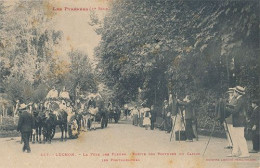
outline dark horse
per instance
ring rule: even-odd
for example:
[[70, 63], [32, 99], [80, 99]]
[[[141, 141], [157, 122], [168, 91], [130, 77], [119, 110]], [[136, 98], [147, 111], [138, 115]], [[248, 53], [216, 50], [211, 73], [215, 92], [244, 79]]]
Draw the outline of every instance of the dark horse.
[[41, 138], [43, 123], [45, 116], [46, 115], [42, 112], [36, 111], [33, 112], [33, 116], [35, 123], [35, 127], [34, 129], [36, 130], [35, 134], [32, 134], [32, 143], [35, 143], [35, 141], [41, 143]]
[[119, 123], [118, 122], [120, 116], [120, 112], [118, 108], [114, 107], [113, 109], [108, 109], [109, 113], [108, 111], [109, 115], [109, 122], [112, 122], [112, 119], [114, 119], [115, 123]]
[[31, 108], [33, 119], [35, 124], [33, 129], [35, 129], [35, 132], [32, 132], [31, 135], [30, 139], [32, 142], [33, 143], [37, 142], [41, 143], [41, 136], [42, 132], [43, 122], [45, 115], [43, 110], [44, 110], [43, 106], [42, 104], [36, 105], [38, 104], [34, 104], [34, 106], [32, 106], [32, 110]]
[[44, 132], [45, 140], [50, 142], [53, 137], [54, 137], [57, 125], [59, 126], [61, 133], [61, 141], [63, 141], [64, 139], [64, 133], [65, 135], [65, 141], [67, 139], [68, 121], [68, 115], [66, 111], [61, 109], [59, 109], [59, 104], [56, 102], [50, 102], [50, 106], [48, 111], [47, 109], [45, 113], [46, 114], [46, 118], [44, 121], [43, 128]]
[[64, 139], [64, 135], [65, 133], [65, 142], [67, 139], [68, 123], [68, 119], [67, 121], [68, 116], [67, 112], [63, 110], [58, 110], [58, 113], [56, 115], [57, 119], [56, 121], [56, 125], [59, 125], [59, 127], [61, 131], [61, 141], [63, 141]]
[[42, 124], [43, 130], [42, 128], [43, 136], [43, 142], [46, 143], [46, 142], [51, 143], [51, 141], [55, 134], [56, 121], [56, 117], [55, 116], [51, 111], [52, 110], [45, 110], [44, 119], [42, 120]]

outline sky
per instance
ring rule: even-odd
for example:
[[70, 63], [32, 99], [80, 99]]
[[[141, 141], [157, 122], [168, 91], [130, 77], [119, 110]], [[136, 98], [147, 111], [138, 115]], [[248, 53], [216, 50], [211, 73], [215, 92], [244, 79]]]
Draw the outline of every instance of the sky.
[[55, 1], [50, 1], [49, 10], [53, 10], [53, 8], [57, 9], [58, 8], [62, 8], [62, 11], [55, 11], [56, 14], [53, 19], [53, 27], [57, 30], [63, 31], [63, 40], [62, 45], [63, 51], [69, 52], [71, 48], [80, 50], [88, 54], [89, 58], [93, 61], [94, 57], [94, 48], [100, 43], [101, 37], [95, 33], [93, 26], [89, 25], [90, 19], [90, 11], [72, 11], [66, 10], [65, 12], [65, 7], [70, 8], [97, 8], [96, 10], [94, 9], [95, 12], [98, 16], [101, 21], [102, 21], [108, 10], [99, 10], [98, 7], [105, 8], [109, 8], [109, 0], [53, 0]]
[[[61, 59], [67, 59], [67, 52], [70, 52], [72, 48], [75, 50], [79, 50], [87, 53], [89, 57], [92, 62], [94, 61], [94, 48], [97, 47], [101, 39], [101, 37], [94, 32], [95, 27], [90, 25], [89, 26], [90, 18], [90, 13], [89, 9], [97, 8], [93, 10], [100, 20], [102, 22], [107, 13], [108, 13], [111, 2], [113, 0], [0, 0], [1, 1], [5, 1], [6, 6], [13, 5], [18, 1], [43, 1], [43, 8], [47, 16], [51, 16], [51, 29], [59, 30], [63, 32], [63, 38], [60, 46], [56, 49], [60, 55]], [[70, 8], [87, 8], [89, 11], [77, 11], [65, 10], [65, 7]], [[63, 10], [55, 10], [59, 8]], [[103, 10], [100, 10], [101, 7]]]

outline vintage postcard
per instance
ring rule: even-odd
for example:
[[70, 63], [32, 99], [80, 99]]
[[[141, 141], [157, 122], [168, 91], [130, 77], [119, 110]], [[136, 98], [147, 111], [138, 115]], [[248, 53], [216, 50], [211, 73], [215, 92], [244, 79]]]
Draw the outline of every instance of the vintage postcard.
[[0, 168], [86, 168], [220, 168], [259, 168], [260, 107], [259, 0], [0, 0], [0, 164]]

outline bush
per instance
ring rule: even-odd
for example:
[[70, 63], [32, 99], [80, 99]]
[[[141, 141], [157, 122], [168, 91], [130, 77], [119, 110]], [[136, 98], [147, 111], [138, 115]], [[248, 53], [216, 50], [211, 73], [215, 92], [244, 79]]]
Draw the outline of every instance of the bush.
[[0, 131], [11, 131], [16, 130], [18, 123], [18, 118], [14, 117], [4, 117], [3, 116], [2, 121], [0, 125]]

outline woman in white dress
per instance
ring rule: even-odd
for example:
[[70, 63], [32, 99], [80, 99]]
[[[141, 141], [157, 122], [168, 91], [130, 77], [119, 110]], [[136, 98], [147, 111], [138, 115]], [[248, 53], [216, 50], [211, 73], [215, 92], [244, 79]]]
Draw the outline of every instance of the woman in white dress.
[[150, 121], [151, 116], [150, 109], [149, 108], [145, 108], [144, 116], [143, 123], [143, 127], [144, 125], [146, 130], [149, 129], [147, 128], [151, 126], [151, 119]]

